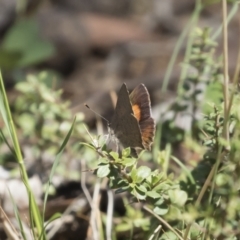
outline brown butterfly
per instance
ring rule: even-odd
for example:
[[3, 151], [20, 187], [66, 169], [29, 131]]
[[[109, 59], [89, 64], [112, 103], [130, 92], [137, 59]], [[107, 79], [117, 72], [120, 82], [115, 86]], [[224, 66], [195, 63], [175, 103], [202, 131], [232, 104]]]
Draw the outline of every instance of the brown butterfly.
[[119, 142], [125, 148], [130, 147], [132, 150], [132, 155], [136, 155], [136, 151], [140, 149], [145, 149], [150, 150], [154, 138], [155, 130], [155, 124], [154, 120], [151, 116], [151, 110], [149, 93], [144, 84], [139, 85], [129, 94], [125, 82], [121, 88], [119, 92], [116, 106], [113, 118], [110, 124], [110, 129], [108, 145], [114, 143], [115, 147], [109, 147], [114, 150], [118, 152]]

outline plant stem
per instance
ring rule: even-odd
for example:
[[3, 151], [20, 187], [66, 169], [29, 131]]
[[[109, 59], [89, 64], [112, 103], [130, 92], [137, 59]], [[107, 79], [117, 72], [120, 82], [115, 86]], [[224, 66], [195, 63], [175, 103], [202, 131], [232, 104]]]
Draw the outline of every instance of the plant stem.
[[228, 38], [227, 19], [227, 5], [226, 0], [222, 0], [223, 21], [223, 63], [224, 83], [223, 87], [224, 99], [224, 117], [223, 136], [227, 142], [228, 146], [229, 144], [229, 133], [228, 120], [229, 116], [228, 116], [229, 96], [229, 84], [228, 65]]
[[[227, 149], [229, 149], [229, 130], [228, 126], [229, 110], [229, 96], [228, 92], [229, 86], [228, 65], [228, 42], [227, 35], [228, 37], [227, 24], [227, 5], [226, 0], [222, 0], [223, 22], [223, 60], [224, 70], [223, 68], [224, 78], [223, 90], [224, 98], [224, 117], [223, 136], [228, 143]], [[211, 192], [209, 200], [210, 202], [212, 198], [213, 186], [213, 185], [215, 181], [218, 169], [219, 166], [226, 153], [222, 152], [222, 148], [221, 145], [218, 151], [218, 155], [217, 160], [211, 171], [208, 176], [195, 203], [195, 206], [198, 207], [200, 203], [203, 196], [212, 181]], [[192, 224], [190, 222], [187, 227], [184, 235], [184, 239], [187, 239], [188, 234], [190, 230]], [[213, 182], [212, 180], [213, 177]]]
[[8, 122], [5, 122], [9, 130], [10, 136], [12, 140], [12, 142], [14, 146], [14, 150], [19, 166], [22, 179], [23, 183], [25, 184], [26, 188], [29, 198], [29, 205], [32, 206], [30, 209], [32, 212], [29, 212], [29, 216], [33, 215], [33, 220], [36, 226], [38, 234], [40, 235], [42, 228], [41, 219], [37, 205], [33, 194], [30, 187], [29, 182], [22, 155], [15, 128], [12, 117], [4, 85], [2, 76], [0, 71], [0, 92], [2, 95], [1, 99], [3, 102], [5, 113], [7, 115], [2, 117]]
[[162, 86], [161, 91], [164, 92], [167, 90], [168, 85], [172, 70], [181, 46], [190, 29], [194, 26], [197, 20], [202, 9], [201, 0], [197, 0], [196, 2], [194, 11], [189, 22], [181, 34], [176, 44], [172, 55], [167, 68], [166, 73], [164, 77]]
[[[240, 71], [240, 43], [239, 41], [238, 54], [237, 63], [234, 75], [232, 82], [233, 82], [233, 88], [232, 92], [230, 96], [228, 111], [228, 115], [229, 117], [230, 113], [233, 101], [235, 94], [235, 89], [237, 89], [237, 87]], [[240, 25], [240, 16], [238, 16], [239, 22]]]

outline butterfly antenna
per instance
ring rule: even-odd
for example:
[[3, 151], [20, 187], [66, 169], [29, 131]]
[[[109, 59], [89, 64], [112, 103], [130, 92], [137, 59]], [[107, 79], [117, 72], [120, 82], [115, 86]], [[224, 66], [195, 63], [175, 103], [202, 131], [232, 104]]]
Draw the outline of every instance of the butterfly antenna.
[[86, 104], [84, 104], [85, 106], [86, 107], [95, 114], [107, 122], [108, 126], [110, 125], [110, 122], [105, 118], [104, 117], [93, 110]]

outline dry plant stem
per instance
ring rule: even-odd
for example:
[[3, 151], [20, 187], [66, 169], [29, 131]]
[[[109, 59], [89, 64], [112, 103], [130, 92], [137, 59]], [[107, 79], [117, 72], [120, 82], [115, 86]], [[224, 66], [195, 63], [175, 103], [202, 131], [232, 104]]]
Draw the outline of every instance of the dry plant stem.
[[91, 210], [90, 225], [88, 231], [88, 237], [89, 239], [98, 240], [100, 239], [99, 228], [98, 229], [99, 208], [98, 208], [100, 188], [100, 181], [99, 178], [95, 184], [93, 196], [93, 198]]
[[[227, 19], [227, 4], [226, 0], [222, 0], [223, 23], [223, 56], [224, 64], [223, 62], [224, 68], [223, 67], [224, 79], [223, 91], [224, 95], [224, 119], [223, 132], [223, 136], [227, 142], [227, 148], [228, 152], [230, 150], [229, 141], [229, 129], [228, 122], [230, 110], [228, 91], [229, 87], [228, 65], [228, 41], [227, 36], [228, 38]], [[209, 173], [208, 177], [203, 186], [197, 200], [195, 204], [197, 206], [199, 206], [203, 196], [207, 189], [210, 184], [211, 184], [211, 189], [210, 193], [209, 202], [211, 202], [213, 192], [214, 188], [214, 184], [216, 177], [218, 168], [223, 159], [226, 154], [226, 152], [222, 152], [222, 146], [218, 146], [218, 154], [217, 160], [215, 164], [212, 168], [210, 173]], [[185, 236], [183, 237], [187, 237], [190, 229], [191, 228], [191, 224], [189, 224], [185, 232]], [[205, 239], [205, 235], [204, 233], [203, 239]]]
[[[222, 161], [226, 154], [226, 152], [222, 152], [222, 150], [221, 146], [218, 152], [217, 162], [215, 163], [210, 172], [201, 190], [195, 203], [196, 208], [197, 207], [199, 206], [202, 199], [208, 187], [211, 185], [212, 179], [215, 175], [219, 166], [218, 162], [219, 164]], [[184, 240], [186, 240], [191, 227], [192, 223], [189, 223], [186, 229], [184, 236]], [[213, 182], [211, 187], [211, 193], [213, 192]], [[211, 201], [211, 198], [208, 200]], [[209, 195], [211, 196], [211, 194]]]
[[157, 236], [159, 235], [156, 236], [157, 233], [158, 235], [159, 233], [162, 227], [162, 225], [158, 225], [156, 229], [155, 229], [153, 233], [148, 240], [153, 240], [155, 236], [156, 237], [159, 237]]
[[98, 135], [103, 135], [104, 130], [103, 132], [103, 126], [102, 119], [99, 119], [101, 118], [97, 116], [96, 119], [96, 126]]
[[[103, 239], [102, 229], [101, 216], [99, 209], [100, 199], [100, 190], [101, 186], [100, 182], [102, 182], [98, 179], [95, 185], [93, 196], [91, 203], [90, 202], [91, 197], [90, 196], [89, 201], [91, 208], [91, 213], [90, 224], [87, 235], [88, 235], [89, 240], [91, 237], [91, 239], [96, 240]], [[102, 134], [102, 123], [101, 123], [98, 118], [97, 125], [98, 135], [101, 131]], [[105, 157], [104, 155], [99, 148], [99, 147], [94, 145], [96, 150], [96, 151], [101, 157]], [[94, 144], [94, 140], [90, 134], [86, 128], [86, 130], [92, 140], [93, 144]], [[88, 191], [85, 191], [86, 196], [88, 195]], [[87, 190], [86, 187], [85, 190]]]
[[[218, 155], [216, 164], [215, 164], [210, 173], [211, 177], [215, 179], [216, 177], [217, 171], [219, 167], [220, 161], [221, 163], [226, 154], [227, 153], [223, 152], [222, 153], [223, 147], [220, 146], [219, 150], [218, 151]], [[213, 194], [215, 181], [212, 181], [211, 188], [209, 196], [208, 202], [211, 203]], [[203, 239], [204, 240], [206, 236], [207, 230], [207, 224], [209, 224], [205, 221], [203, 226], [205, 227], [205, 230], [203, 235], [201, 239]], [[209, 175], [207, 181], [209, 182], [210, 185], [209, 177]]]
[[[108, 178], [104, 178], [101, 184], [101, 189], [107, 191], [108, 201], [107, 209], [106, 224], [106, 238], [107, 240], [111, 240], [112, 232], [113, 215], [114, 199], [114, 195], [112, 190], [110, 189], [108, 189], [108, 182], [109, 182]], [[99, 203], [100, 205], [100, 202]]]
[[[224, 74], [224, 83], [223, 87], [224, 99], [224, 120], [223, 135], [229, 146], [229, 135], [228, 120], [230, 111], [228, 91], [229, 87], [228, 64], [228, 42], [227, 38], [228, 34], [227, 29], [227, 7], [226, 0], [222, 0], [223, 18], [223, 44]], [[199, 206], [203, 196], [205, 193], [213, 178], [215, 179], [217, 172], [218, 167], [222, 159], [225, 155], [225, 152], [221, 153], [221, 148], [220, 146], [218, 157], [220, 153], [221, 155], [217, 159], [217, 160], [216, 164], [212, 167], [211, 171], [208, 176], [207, 180], [205, 181], [204, 185], [201, 190], [195, 204], [196, 207]], [[184, 239], [187, 239], [192, 223], [189, 223], [187, 227], [184, 235]], [[213, 186], [212, 184], [212, 189], [210, 190], [213, 190]]]
[[[240, 67], [240, 42], [239, 40], [238, 53], [237, 63], [233, 79], [233, 88], [232, 92], [230, 96], [228, 111], [228, 115], [229, 117], [230, 113], [235, 93], [235, 89], [237, 89], [238, 79], [239, 81]], [[240, 31], [240, 14], [238, 18], [239, 22], [238, 20], [239, 29]]]
[[222, 0], [223, 21], [223, 58], [224, 82], [223, 88], [224, 96], [224, 122], [223, 131], [223, 135], [229, 146], [229, 130], [228, 123], [229, 115], [228, 117], [229, 101], [229, 84], [228, 65], [228, 38], [227, 19], [227, 4], [226, 0]]
[[113, 108], [115, 108], [117, 100], [117, 95], [115, 91], [111, 91], [110, 93], [110, 97], [112, 102]]
[[81, 171], [81, 185], [83, 192], [84, 193], [87, 200], [91, 208], [92, 208], [92, 199], [90, 194], [86, 186], [86, 172], [84, 172], [81, 170], [86, 168], [85, 167], [86, 165], [84, 160], [80, 162], [81, 166], [80, 173]]
[[145, 206], [143, 206], [143, 210], [144, 209], [155, 217], [164, 225], [170, 230], [181, 240], [183, 240], [183, 239], [170, 225], [162, 218], [158, 215], [153, 212], [152, 210]]
[[[81, 177], [81, 186], [85, 195], [90, 206], [92, 211], [91, 212], [90, 225], [88, 231], [88, 236], [90, 239], [92, 234], [93, 234], [93, 238], [94, 240], [97, 239], [98, 235], [98, 229], [97, 225], [95, 221], [96, 217], [96, 211], [94, 211], [95, 207], [93, 200], [86, 186], [86, 177], [85, 173], [82, 172]], [[81, 161], [81, 169], [84, 169], [85, 167], [85, 161]]]
[[110, 188], [108, 191], [107, 189], [108, 202], [107, 211], [106, 228], [106, 236], [107, 240], [111, 240], [112, 238], [112, 230], [113, 216], [114, 200], [114, 195], [112, 190]]
[[[218, 109], [214, 108], [216, 116], [215, 121], [216, 136], [215, 134], [216, 143], [215, 145], [217, 152], [217, 158], [216, 162], [211, 171], [204, 185], [206, 188], [204, 192], [204, 194], [207, 189], [209, 183], [209, 186], [211, 183], [211, 187], [208, 200], [209, 204], [211, 203], [215, 186], [215, 183], [218, 169], [220, 164], [223, 160], [225, 157], [227, 152], [225, 151], [223, 151], [223, 146], [219, 144], [219, 117], [220, 117], [218, 113], [217, 115], [217, 110]], [[204, 231], [204, 233], [202, 237], [203, 240], [206, 238], [207, 228], [208, 223], [209, 222], [205, 221], [203, 226], [205, 227], [206, 231]], [[201, 197], [200, 201], [197, 200], [196, 205], [197, 206], [199, 205], [202, 198], [203, 197]], [[212, 180], [213, 177], [213, 182]]]
[[[223, 88], [224, 98], [224, 119], [223, 132], [223, 136], [227, 142], [228, 145], [227, 148], [229, 151], [229, 130], [228, 126], [229, 110], [229, 105], [228, 100], [229, 102], [228, 89], [228, 83], [229, 79], [228, 72], [228, 54], [227, 23], [227, 4], [226, 0], [222, 0], [223, 22], [223, 51], [224, 67], [223, 71], [224, 75], [224, 84]], [[199, 206], [203, 196], [211, 182], [212, 180], [212, 183], [209, 201], [211, 201], [213, 190], [218, 168], [220, 164], [226, 153], [224, 151], [222, 154], [222, 148], [223, 147], [219, 146], [217, 160], [215, 164], [212, 168], [210, 173], [209, 173], [208, 177], [203, 186], [197, 200], [195, 204], [196, 207]], [[185, 240], [191, 228], [191, 224], [189, 224], [186, 229], [184, 237]]]
[[[228, 24], [231, 21], [237, 12], [238, 10], [238, 6], [239, 4], [236, 0], [233, 4], [233, 6], [229, 12], [227, 20]], [[215, 32], [212, 36], [212, 40], [214, 40], [218, 39], [221, 34], [223, 28], [223, 24], [221, 24], [221, 25]]]
[[[82, 171], [81, 180], [81, 185], [84, 193], [88, 201], [91, 208], [91, 212], [90, 223], [88, 230], [87, 235], [90, 240], [91, 236], [92, 235], [93, 235], [92, 239], [95, 240], [97, 240], [99, 234], [96, 221], [95, 220], [97, 215], [96, 212], [98, 210], [94, 210], [96, 209], [96, 196], [98, 196], [98, 194], [94, 191], [95, 194], [94, 195], [92, 199], [86, 186], [86, 182], [85, 173], [84, 175]], [[94, 140], [93, 138], [87, 129], [85, 125], [84, 126], [85, 128], [92, 141], [93, 145], [94, 144]], [[97, 152], [100, 156], [104, 155], [99, 151], [98, 146], [95, 146], [95, 148]], [[81, 161], [81, 169], [83, 169], [85, 165], [85, 161]], [[95, 189], [96, 191], [96, 186], [98, 186], [99, 188], [98, 193], [99, 193], [100, 188], [100, 184], [98, 179], [98, 183], [95, 185]]]
[[19, 240], [19, 238], [18, 234], [16, 230], [11, 223], [1, 206], [0, 207], [0, 217], [3, 227], [4, 230], [8, 238], [8, 239], [13, 240]]
[[[224, 83], [223, 87], [224, 99], [224, 117], [223, 136], [227, 142], [228, 144], [227, 148], [229, 148], [229, 133], [228, 122], [229, 114], [228, 116], [229, 110], [229, 105], [228, 100], [229, 102], [228, 90], [229, 86], [228, 81], [229, 83], [228, 68], [228, 44], [227, 35], [228, 37], [227, 28], [227, 5], [226, 0], [222, 0], [223, 20], [223, 45], [224, 75]], [[204, 194], [211, 183], [212, 178], [216, 179], [217, 172], [218, 166], [219, 168], [220, 163], [225, 155], [225, 152], [221, 153], [222, 151], [222, 146], [218, 151], [218, 155], [217, 160], [211, 171], [208, 176], [208, 177], [203, 186], [197, 200], [196, 199], [195, 207], [199, 206], [200, 203]], [[184, 239], [187, 239], [192, 223], [189, 223], [187, 227], [185, 232]], [[212, 181], [211, 194], [213, 191], [213, 185], [215, 181]], [[209, 200], [211, 201], [211, 196]]]
[[216, 170], [217, 165], [215, 164], [212, 168], [202, 188], [195, 203], [196, 208], [197, 207], [199, 206], [202, 199], [207, 189], [211, 184], [211, 181], [213, 177]]

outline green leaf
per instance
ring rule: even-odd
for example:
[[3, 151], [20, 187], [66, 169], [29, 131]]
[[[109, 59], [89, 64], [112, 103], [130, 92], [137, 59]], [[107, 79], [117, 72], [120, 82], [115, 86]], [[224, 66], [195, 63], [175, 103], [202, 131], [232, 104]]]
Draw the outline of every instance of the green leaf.
[[139, 191], [138, 187], [135, 186], [131, 192], [138, 200], [145, 200], [146, 199], [146, 195], [145, 192], [141, 191], [142, 190]]
[[44, 226], [44, 228], [43, 228], [41, 233], [38, 239], [41, 240], [42, 238], [43, 233], [45, 232], [48, 225], [55, 220], [59, 218], [61, 218], [62, 214], [58, 213], [56, 213], [52, 216], [51, 217]]
[[123, 193], [121, 192], [126, 192], [128, 189], [128, 187], [124, 188], [120, 188], [115, 191], [116, 194]]
[[22, 57], [22, 53], [14, 51], [10, 51], [0, 48], [0, 65], [2, 69], [4, 69], [8, 70], [12, 68], [12, 66], [16, 66], [18, 62], [19, 62]]
[[16, 22], [16, 24], [12, 26], [5, 36], [5, 37], [2, 43], [2, 49], [11, 53], [15, 52], [22, 55], [21, 57], [15, 65], [15, 66], [20, 67], [28, 66], [29, 65], [38, 63], [52, 56], [54, 52], [54, 48], [52, 44], [41, 39], [39, 35], [38, 30], [37, 22], [31, 19], [23, 19]]
[[107, 165], [103, 165], [98, 168], [97, 172], [97, 176], [100, 178], [106, 177], [110, 172], [110, 168], [109, 164], [105, 164]]
[[205, 96], [203, 103], [203, 109], [204, 113], [208, 113], [212, 112], [213, 109], [212, 108], [208, 103], [211, 102], [212, 105], [214, 102], [214, 105], [219, 106], [223, 97], [222, 89], [222, 85], [220, 81], [211, 81], [211, 82], [206, 89]]
[[147, 191], [146, 187], [143, 185], [136, 185], [136, 189], [144, 193], [144, 195]]
[[186, 202], [188, 198], [188, 196], [186, 192], [181, 190], [176, 189], [174, 190], [170, 190], [168, 191], [169, 195], [169, 197], [172, 203], [177, 205], [180, 206], [184, 206], [184, 205]]
[[219, 173], [216, 178], [216, 185], [219, 186], [223, 186], [229, 182], [230, 180], [228, 175], [226, 174]]
[[99, 160], [99, 165], [106, 164], [110, 163], [108, 162], [110, 161], [106, 158], [101, 157]]
[[24, 113], [20, 115], [16, 120], [17, 122], [23, 130], [25, 134], [31, 134], [33, 133], [35, 129], [34, 130], [35, 126], [35, 120], [33, 116], [33, 115], [26, 113]]
[[38, 41], [30, 47], [29, 47], [28, 51], [25, 52], [24, 56], [19, 63], [18, 62], [19, 67], [27, 67], [25, 66], [36, 64], [43, 61], [44, 60], [50, 58], [54, 53], [54, 46], [49, 43], [45, 41]]
[[134, 227], [132, 225], [127, 222], [128, 223], [124, 223], [118, 224], [116, 226], [116, 231], [119, 232], [125, 232], [130, 230]]
[[169, 231], [167, 232], [166, 232], [158, 239], [161, 240], [178, 240], [179, 239], [173, 232]]
[[136, 184], [137, 183], [130, 183], [129, 186], [130, 187], [133, 189], [135, 188]]
[[53, 215], [51, 217], [48, 221], [48, 224], [59, 218], [61, 218], [62, 214], [57, 212], [58, 213], [56, 213]]
[[122, 164], [127, 167], [128, 167], [132, 166], [136, 163], [137, 159], [129, 157], [130, 158], [123, 158]]
[[[35, 38], [38, 31], [37, 27], [36, 22], [30, 19], [23, 19], [19, 21], [14, 25], [10, 29], [7, 33], [3, 41], [2, 45], [4, 49], [9, 50], [15, 51], [25, 49], [29, 46], [34, 38]], [[18, 41], [15, 40], [17, 39]]]
[[158, 215], [161, 215], [162, 216], [168, 213], [169, 209], [167, 205], [162, 205], [160, 208], [159, 206], [154, 208], [153, 211], [154, 212]]
[[139, 219], [135, 219], [133, 223], [134, 223], [134, 226], [139, 228], [140, 227], [147, 231], [148, 230], [149, 230], [150, 221], [149, 218], [137, 218]]
[[155, 202], [155, 206], [162, 206], [160, 205], [164, 204], [165, 201], [163, 197], [162, 196]]
[[141, 183], [144, 180], [149, 177], [151, 173], [151, 169], [150, 168], [145, 166], [142, 166], [138, 168], [136, 174], [135, 182], [137, 183]]
[[161, 195], [155, 191], [148, 191], [146, 194], [147, 196], [151, 198], [156, 199], [161, 197]]
[[15, 85], [16, 90], [17, 90], [22, 93], [30, 93], [34, 91], [34, 89], [33, 85], [26, 81], [22, 81], [24, 82], [20, 82]]
[[93, 150], [96, 150], [94, 146], [90, 144], [82, 142], [78, 143], [81, 145], [84, 145]]
[[117, 161], [119, 158], [119, 154], [116, 152], [111, 152], [109, 153], [113, 158], [113, 159]]
[[172, 205], [170, 205], [169, 208], [169, 210], [167, 214], [167, 218], [171, 220], [175, 220], [174, 221], [178, 219], [182, 219], [182, 214], [178, 207], [176, 207]]
[[122, 156], [124, 157], [126, 157], [130, 156], [131, 152], [131, 148], [129, 147], [122, 150]]
[[133, 182], [135, 183], [137, 180], [137, 169], [135, 168], [133, 168], [130, 173], [130, 175], [132, 179]]

